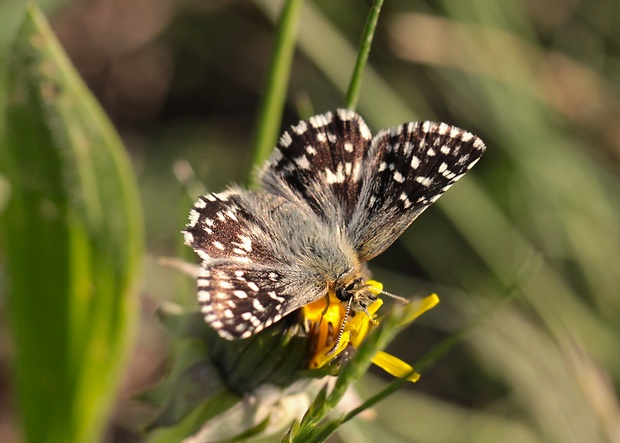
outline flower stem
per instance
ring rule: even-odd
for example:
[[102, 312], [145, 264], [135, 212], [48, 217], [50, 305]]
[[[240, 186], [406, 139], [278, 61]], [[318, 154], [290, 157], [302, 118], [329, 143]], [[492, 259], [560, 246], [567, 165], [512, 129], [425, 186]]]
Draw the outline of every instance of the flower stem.
[[[260, 165], [270, 154], [276, 142], [279, 133], [294, 53], [301, 9], [304, 0], [287, 0], [282, 11], [278, 26], [275, 43], [268, 70], [263, 96], [258, 114], [255, 139], [253, 145], [253, 166]], [[250, 186], [254, 185], [254, 177], [250, 173], [248, 180]]]
[[378, 19], [383, 2], [383, 0], [374, 0], [369, 12], [364, 29], [357, 56], [356, 63], [346, 97], [346, 107], [350, 109], [355, 109], [358, 101], [361, 87], [363, 73], [367, 62]]

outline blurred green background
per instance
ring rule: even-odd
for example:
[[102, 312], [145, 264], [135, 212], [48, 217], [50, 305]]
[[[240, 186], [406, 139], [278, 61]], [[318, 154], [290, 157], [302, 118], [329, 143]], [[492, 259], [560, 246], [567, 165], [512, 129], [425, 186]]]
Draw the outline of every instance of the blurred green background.
[[[482, 138], [489, 148], [479, 164], [406, 232], [400, 240], [370, 266], [388, 291], [407, 297], [437, 292], [443, 302], [393, 343], [387, 350], [412, 364], [464, 325], [475, 323], [459, 345], [423, 373], [420, 381], [386, 400], [378, 407], [376, 421], [349, 423], [334, 441], [431, 442], [620, 442], [620, 409], [617, 398], [620, 366], [620, 2], [608, 0], [446, 0], [442, 1], [386, 0], [380, 19], [358, 109], [373, 131], [413, 120], [439, 120], [468, 129]], [[117, 128], [129, 152], [140, 187], [146, 233], [146, 252], [140, 289], [140, 321], [136, 340], [107, 430], [106, 442], [142, 442], [136, 429], [153, 413], [131, 397], [156, 383], [166, 372], [169, 343], [153, 312], [162, 301], [194, 306], [193, 283], [156, 263], [159, 256], [192, 257], [180, 234], [193, 198], [200, 192], [191, 175], [208, 190], [219, 190], [232, 181], [245, 182], [250, 166], [255, 120], [281, 2], [218, 0], [52, 0], [40, 3], [68, 55]], [[283, 124], [343, 106], [358, 41], [370, 1], [307, 0], [304, 10]], [[0, 442], [20, 442], [9, 371], [15, 350], [5, 320], [0, 333]], [[8, 45], [22, 19], [25, 1], [5, 0], [0, 4], [0, 60], [7, 60]], [[377, 372], [369, 375], [361, 390], [366, 396], [390, 378]], [[4, 290], [0, 300], [0, 318], [7, 319]], [[7, 285], [4, 271], [0, 268], [3, 290]]]

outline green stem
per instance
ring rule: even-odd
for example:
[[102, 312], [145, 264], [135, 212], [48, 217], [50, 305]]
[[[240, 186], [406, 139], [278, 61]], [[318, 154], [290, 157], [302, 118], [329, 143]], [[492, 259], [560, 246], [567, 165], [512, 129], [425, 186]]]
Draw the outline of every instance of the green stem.
[[350, 84], [347, 92], [346, 103], [346, 107], [350, 109], [355, 109], [359, 98], [363, 74], [368, 58], [378, 19], [383, 2], [383, 0], [374, 0], [367, 18], [357, 57], [356, 63]]
[[[258, 115], [254, 144], [252, 166], [260, 165], [270, 154], [275, 144], [280, 131], [281, 122], [286, 96], [295, 47], [301, 9], [304, 0], [287, 0], [281, 15], [277, 31], [275, 45], [270, 62], [263, 96]], [[249, 174], [248, 182], [250, 186], [255, 185], [253, 175]]]

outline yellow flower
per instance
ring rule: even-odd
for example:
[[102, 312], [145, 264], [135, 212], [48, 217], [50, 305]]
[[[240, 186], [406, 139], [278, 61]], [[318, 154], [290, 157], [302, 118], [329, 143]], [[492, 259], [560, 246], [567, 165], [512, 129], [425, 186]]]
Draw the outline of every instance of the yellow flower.
[[[309, 325], [312, 348], [312, 358], [309, 365], [310, 369], [322, 368], [350, 345], [357, 349], [373, 327], [378, 324], [376, 314], [383, 302], [379, 297], [368, 309], [369, 316], [359, 312], [354, 315], [350, 314], [347, 320], [341, 340], [337, 348], [332, 351], [335, 342], [340, 331], [340, 327], [346, 313], [345, 307], [334, 294], [330, 294], [329, 303], [323, 298], [305, 306], [303, 310], [304, 319]], [[384, 352], [378, 352], [371, 361], [395, 377], [406, 377], [413, 382], [419, 380], [419, 374], [414, 372], [412, 367], [396, 357]], [[418, 306], [408, 317], [403, 320], [403, 324], [410, 323], [420, 315], [435, 306], [440, 300], [435, 293], [416, 302]], [[367, 282], [377, 295], [381, 294], [383, 287], [381, 283], [372, 280]]]

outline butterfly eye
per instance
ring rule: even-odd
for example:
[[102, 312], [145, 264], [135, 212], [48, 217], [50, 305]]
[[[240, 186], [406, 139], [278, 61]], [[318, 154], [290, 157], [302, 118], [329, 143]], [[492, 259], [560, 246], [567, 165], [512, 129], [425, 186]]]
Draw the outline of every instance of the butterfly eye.
[[336, 295], [338, 299], [342, 301], [346, 301], [350, 299], [353, 294], [352, 293], [354, 288], [358, 282], [355, 280], [345, 287], [340, 289], [336, 290]]

